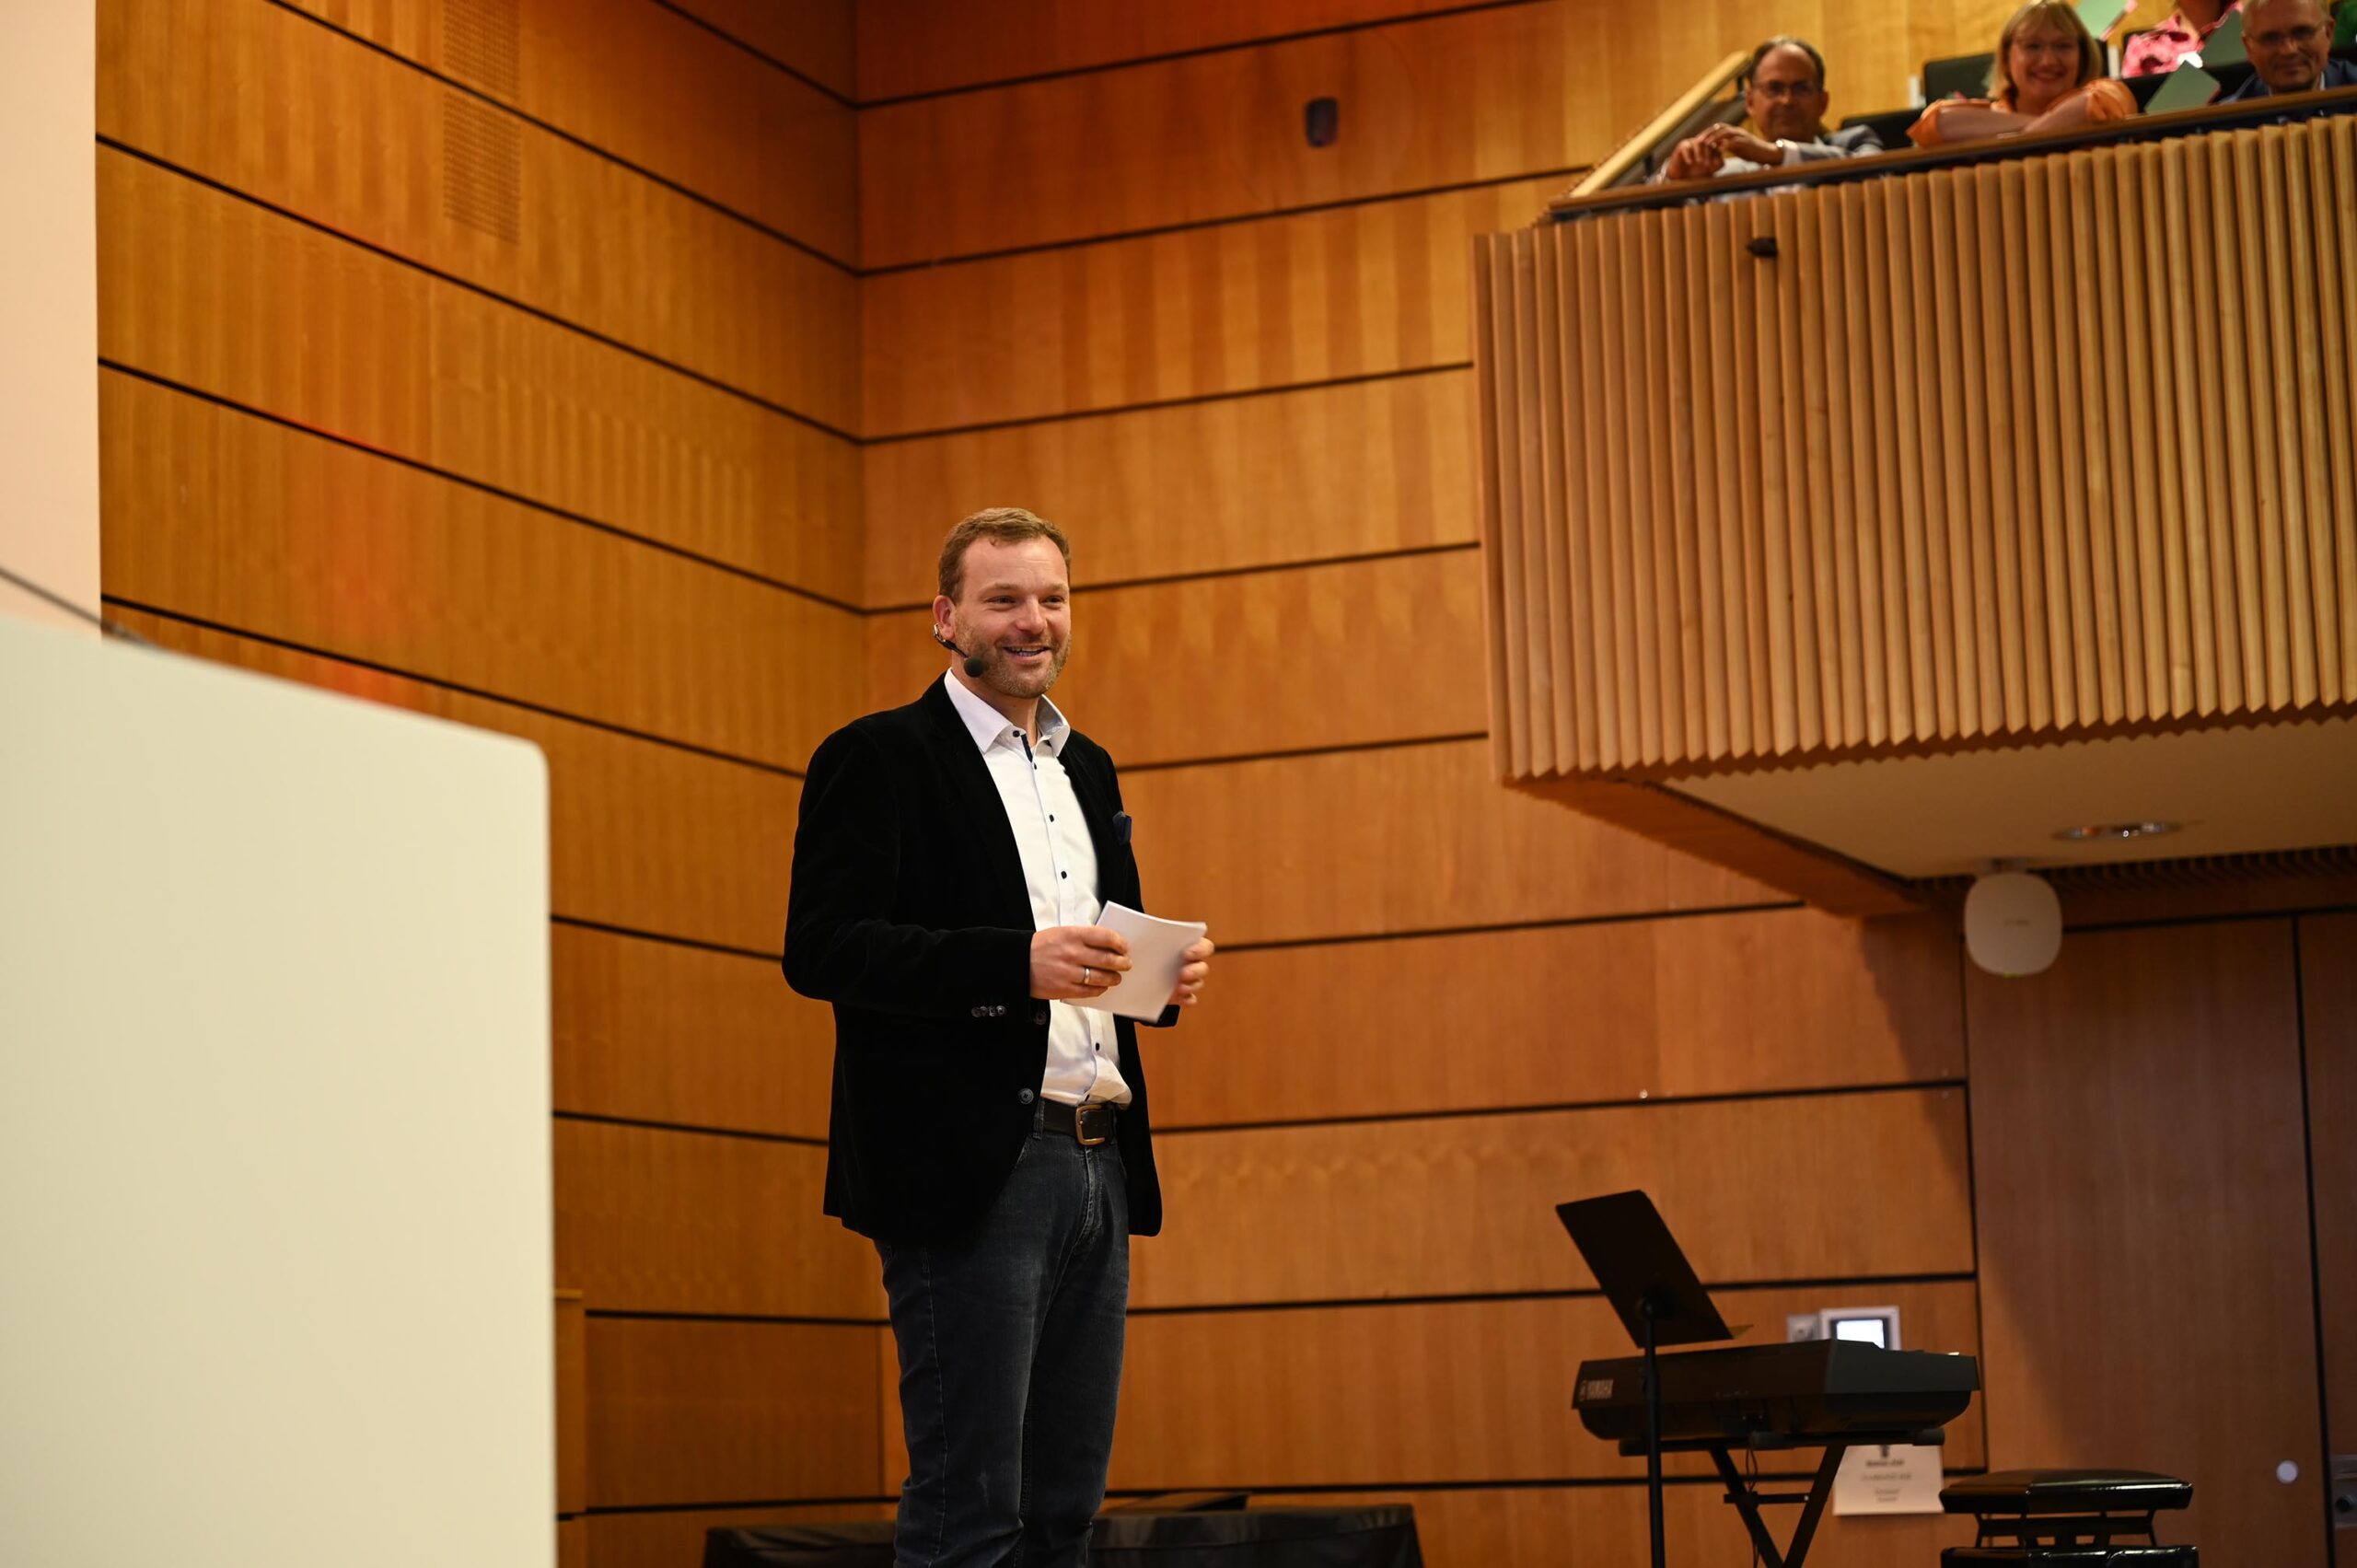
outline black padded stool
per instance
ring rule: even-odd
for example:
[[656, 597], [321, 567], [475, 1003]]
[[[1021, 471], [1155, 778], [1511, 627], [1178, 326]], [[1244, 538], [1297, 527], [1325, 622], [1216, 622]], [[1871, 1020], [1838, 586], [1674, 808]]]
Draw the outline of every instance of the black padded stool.
[[2198, 1568], [2198, 1551], [2190, 1546], [2162, 1546], [2155, 1541], [2154, 1519], [2158, 1511], [2185, 1509], [2193, 1493], [2189, 1482], [2147, 1471], [2004, 1470], [1958, 1481], [1943, 1489], [1941, 1502], [1945, 1512], [1975, 1516], [1978, 1534], [1974, 1546], [1944, 1550], [1943, 1568], [1980, 1564], [2018, 1564], [2037, 1568], [2077, 1568], [2081, 1565], [2133, 1565], [2137, 1568]]

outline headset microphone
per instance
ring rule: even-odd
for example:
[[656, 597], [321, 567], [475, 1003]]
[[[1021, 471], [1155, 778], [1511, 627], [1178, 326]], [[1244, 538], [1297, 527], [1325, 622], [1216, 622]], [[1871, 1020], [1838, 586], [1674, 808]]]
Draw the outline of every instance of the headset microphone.
[[987, 668], [986, 662], [979, 656], [968, 654], [939, 631], [937, 627], [932, 630], [935, 640], [947, 650], [961, 656], [965, 672], [970, 678], [980, 679]]

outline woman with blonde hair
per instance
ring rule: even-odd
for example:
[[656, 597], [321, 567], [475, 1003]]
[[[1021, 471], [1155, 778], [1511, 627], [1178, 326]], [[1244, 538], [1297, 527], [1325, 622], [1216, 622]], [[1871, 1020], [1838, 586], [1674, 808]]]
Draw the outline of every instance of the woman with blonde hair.
[[2137, 111], [2134, 98], [2124, 86], [2103, 75], [2104, 52], [2068, 0], [2027, 0], [2006, 23], [2001, 34], [1992, 75], [1992, 97], [1988, 99], [1956, 98], [1930, 106], [1908, 133], [1917, 145], [1929, 147], [2125, 119]]

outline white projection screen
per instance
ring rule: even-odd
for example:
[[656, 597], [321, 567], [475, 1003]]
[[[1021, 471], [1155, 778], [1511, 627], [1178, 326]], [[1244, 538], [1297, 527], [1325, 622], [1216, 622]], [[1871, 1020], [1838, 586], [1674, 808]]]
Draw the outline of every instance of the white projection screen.
[[44, 1568], [545, 1568], [554, 1558], [547, 788], [541, 754], [524, 743], [252, 675], [0, 617], [0, 1562]]

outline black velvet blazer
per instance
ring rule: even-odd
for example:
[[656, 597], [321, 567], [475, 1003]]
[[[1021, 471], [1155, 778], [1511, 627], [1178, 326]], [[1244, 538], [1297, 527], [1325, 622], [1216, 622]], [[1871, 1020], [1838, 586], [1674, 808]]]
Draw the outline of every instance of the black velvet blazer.
[[[980, 1218], [1004, 1183], [1032, 1125], [1048, 1049], [1049, 1005], [1029, 996], [1030, 904], [1016, 842], [994, 783], [955, 705], [936, 679], [913, 704], [862, 717], [830, 736], [814, 753], [801, 795], [783, 963], [794, 990], [833, 1005], [837, 1028], [824, 1210], [863, 1235], [892, 1240], [947, 1240]], [[1074, 730], [1059, 751], [1095, 844], [1100, 897], [1143, 909], [1136, 860], [1113, 818], [1122, 809], [1115, 771], [1106, 752]], [[1132, 1235], [1158, 1231], [1162, 1202], [1150, 1144], [1146, 1086], [1131, 1020], [1116, 1018], [1120, 1069], [1133, 1096], [1119, 1121]]]

